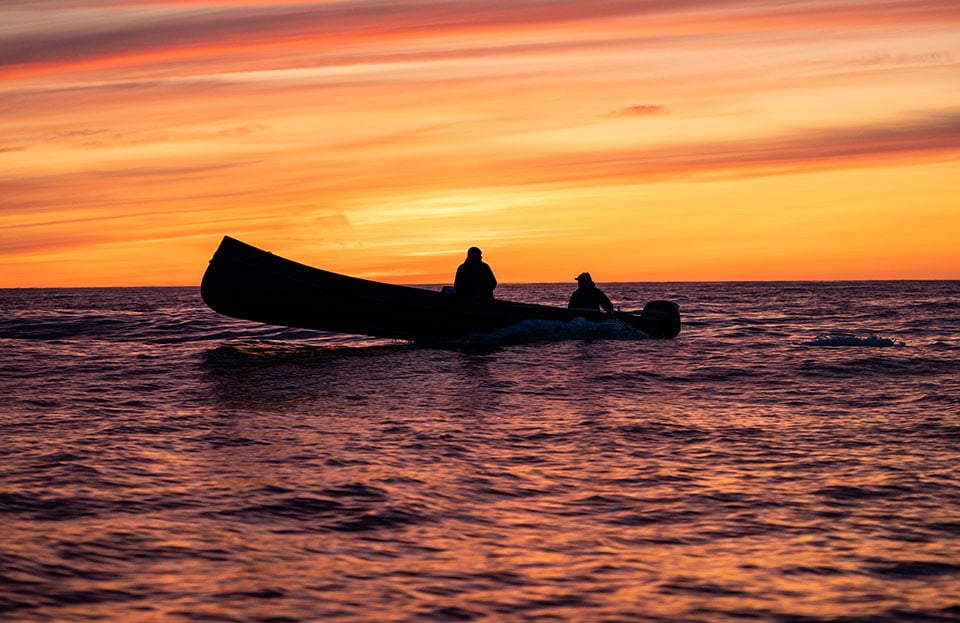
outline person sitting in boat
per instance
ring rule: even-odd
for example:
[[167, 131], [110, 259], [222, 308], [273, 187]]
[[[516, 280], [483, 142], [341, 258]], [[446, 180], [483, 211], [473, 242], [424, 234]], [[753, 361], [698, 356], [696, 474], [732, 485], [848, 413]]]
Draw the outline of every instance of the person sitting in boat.
[[596, 285], [588, 272], [583, 272], [575, 279], [578, 283], [578, 287], [571, 297], [568, 306], [570, 308], [586, 309], [597, 310], [602, 309], [608, 312], [612, 312], [614, 308], [610, 300]]
[[454, 285], [457, 295], [469, 297], [480, 300], [494, 300], [493, 292], [497, 285], [497, 281], [490, 266], [482, 261], [482, 251], [476, 247], [472, 247], [468, 250], [466, 259], [457, 269]]

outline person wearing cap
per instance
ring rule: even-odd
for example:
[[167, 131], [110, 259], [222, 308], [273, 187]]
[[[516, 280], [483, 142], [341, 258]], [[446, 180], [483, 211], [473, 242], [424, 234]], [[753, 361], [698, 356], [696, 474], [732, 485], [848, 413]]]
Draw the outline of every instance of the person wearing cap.
[[497, 281], [490, 266], [482, 261], [482, 251], [476, 247], [472, 247], [468, 250], [466, 259], [457, 269], [454, 285], [457, 295], [464, 296], [480, 300], [494, 300], [493, 292], [497, 285]]
[[588, 272], [583, 272], [575, 279], [578, 283], [578, 287], [571, 297], [568, 306], [570, 308], [586, 309], [597, 310], [602, 309], [608, 312], [612, 312], [614, 308], [610, 300], [596, 285]]

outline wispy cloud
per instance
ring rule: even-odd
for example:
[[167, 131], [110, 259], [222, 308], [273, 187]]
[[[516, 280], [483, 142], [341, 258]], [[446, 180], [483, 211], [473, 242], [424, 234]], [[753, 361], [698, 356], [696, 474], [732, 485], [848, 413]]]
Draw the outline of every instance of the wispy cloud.
[[[595, 222], [620, 223], [631, 208], [583, 201], [592, 194], [648, 194], [683, 211], [719, 180], [758, 215], [769, 210], [755, 198], [755, 186], [800, 185], [796, 172], [826, 172], [831, 188], [844, 187], [865, 168], [887, 166], [931, 206], [943, 205], [953, 178], [943, 171], [960, 162], [960, 94], [956, 86], [960, 14], [955, 0], [456, 0], [56, 0], [7, 0], [0, 9], [0, 231], [6, 258], [67, 248], [81, 258], [86, 244], [143, 240], [147, 248], [164, 248], [158, 241], [235, 231], [312, 244], [320, 230], [351, 247], [370, 266], [385, 268], [400, 253], [427, 264], [454, 239], [467, 235], [520, 249], [526, 239], [555, 255], [536, 265], [549, 266], [575, 243], [587, 211]], [[156, 262], [176, 264], [193, 279], [196, 258], [166, 253]], [[83, 270], [64, 253], [42, 261], [58, 262], [62, 271]], [[92, 255], [108, 266], [111, 252], [104, 243]], [[678, 232], [677, 247], [691, 244]]]
[[947, 0], [830, 3], [814, 1], [785, 4], [778, 2], [748, 2], [727, 0], [617, 1], [586, 3], [579, 0], [519, 0], [505, 1], [363, 2], [355, 1], [286, 4], [272, 6], [250, 2], [205, 3], [200, 9], [193, 3], [166, 3], [160, 11], [154, 2], [71, 3], [68, 10], [110, 11], [108, 20], [63, 21], [63, 27], [23, 28], [0, 37], [0, 66], [19, 72], [52, 71], [102, 64], [142, 64], [163, 59], [180, 61], [212, 55], [229, 56], [243, 50], [309, 46], [312, 52], [326, 51], [332, 53], [349, 45], [366, 44], [378, 47], [405, 39], [445, 39], [458, 35], [514, 35], [537, 30], [549, 35], [556, 28], [568, 29], [575, 24], [621, 23], [658, 35], [726, 32], [733, 28], [746, 31], [785, 28], [793, 30], [820, 25], [937, 24], [960, 22], [955, 2]]
[[960, 159], [960, 112], [948, 114], [935, 114], [885, 124], [812, 129], [802, 132], [750, 140], [717, 142], [711, 141], [648, 149], [621, 149], [578, 154], [559, 155], [515, 165], [511, 170], [533, 172], [540, 181], [601, 180], [646, 180], [682, 179], [691, 176], [721, 176], [748, 177], [847, 166], [858, 166], [886, 159]]
[[640, 116], [647, 116], [661, 113], [665, 111], [665, 107], [661, 105], [655, 105], [641, 104], [639, 105], [633, 105], [619, 110], [614, 113], [615, 116], [627, 117]]

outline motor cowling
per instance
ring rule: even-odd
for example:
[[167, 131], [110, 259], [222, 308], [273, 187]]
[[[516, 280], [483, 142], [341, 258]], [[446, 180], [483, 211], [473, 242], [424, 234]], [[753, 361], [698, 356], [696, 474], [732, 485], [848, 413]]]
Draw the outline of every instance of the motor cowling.
[[671, 338], [675, 337], [680, 333], [681, 323], [679, 308], [678, 304], [672, 301], [662, 300], [654, 300], [646, 303], [642, 312], [644, 316], [660, 320], [662, 324], [662, 332], [664, 337]]

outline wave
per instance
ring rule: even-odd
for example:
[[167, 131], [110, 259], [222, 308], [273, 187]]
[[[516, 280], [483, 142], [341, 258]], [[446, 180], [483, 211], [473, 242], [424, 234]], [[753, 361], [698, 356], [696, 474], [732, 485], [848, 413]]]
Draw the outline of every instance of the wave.
[[907, 345], [904, 342], [882, 337], [876, 335], [872, 335], [865, 337], [861, 337], [849, 335], [836, 335], [834, 336], [819, 336], [812, 340], [801, 343], [806, 346], [827, 347], [903, 347]]
[[[380, 345], [397, 341], [264, 324], [224, 317], [206, 309], [191, 305], [145, 310], [41, 309], [27, 310], [19, 309], [0, 319], [0, 339], [46, 342], [53, 341], [76, 341], [136, 342], [154, 344], [237, 341], [277, 341], [342, 346], [359, 346]], [[492, 346], [580, 339], [635, 340], [649, 338], [647, 334], [615, 319], [598, 322], [577, 318], [570, 321], [524, 321], [497, 331], [421, 343], [425, 346], [458, 348], [480, 346]]]
[[261, 340], [324, 341], [330, 339], [333, 334], [303, 329], [273, 326], [222, 317], [205, 310], [188, 309], [156, 312], [107, 311], [103, 312], [81, 311], [43, 311], [27, 313], [20, 312], [0, 320], [0, 339], [35, 341], [76, 341], [138, 342], [154, 344], [165, 344], [233, 340]]

